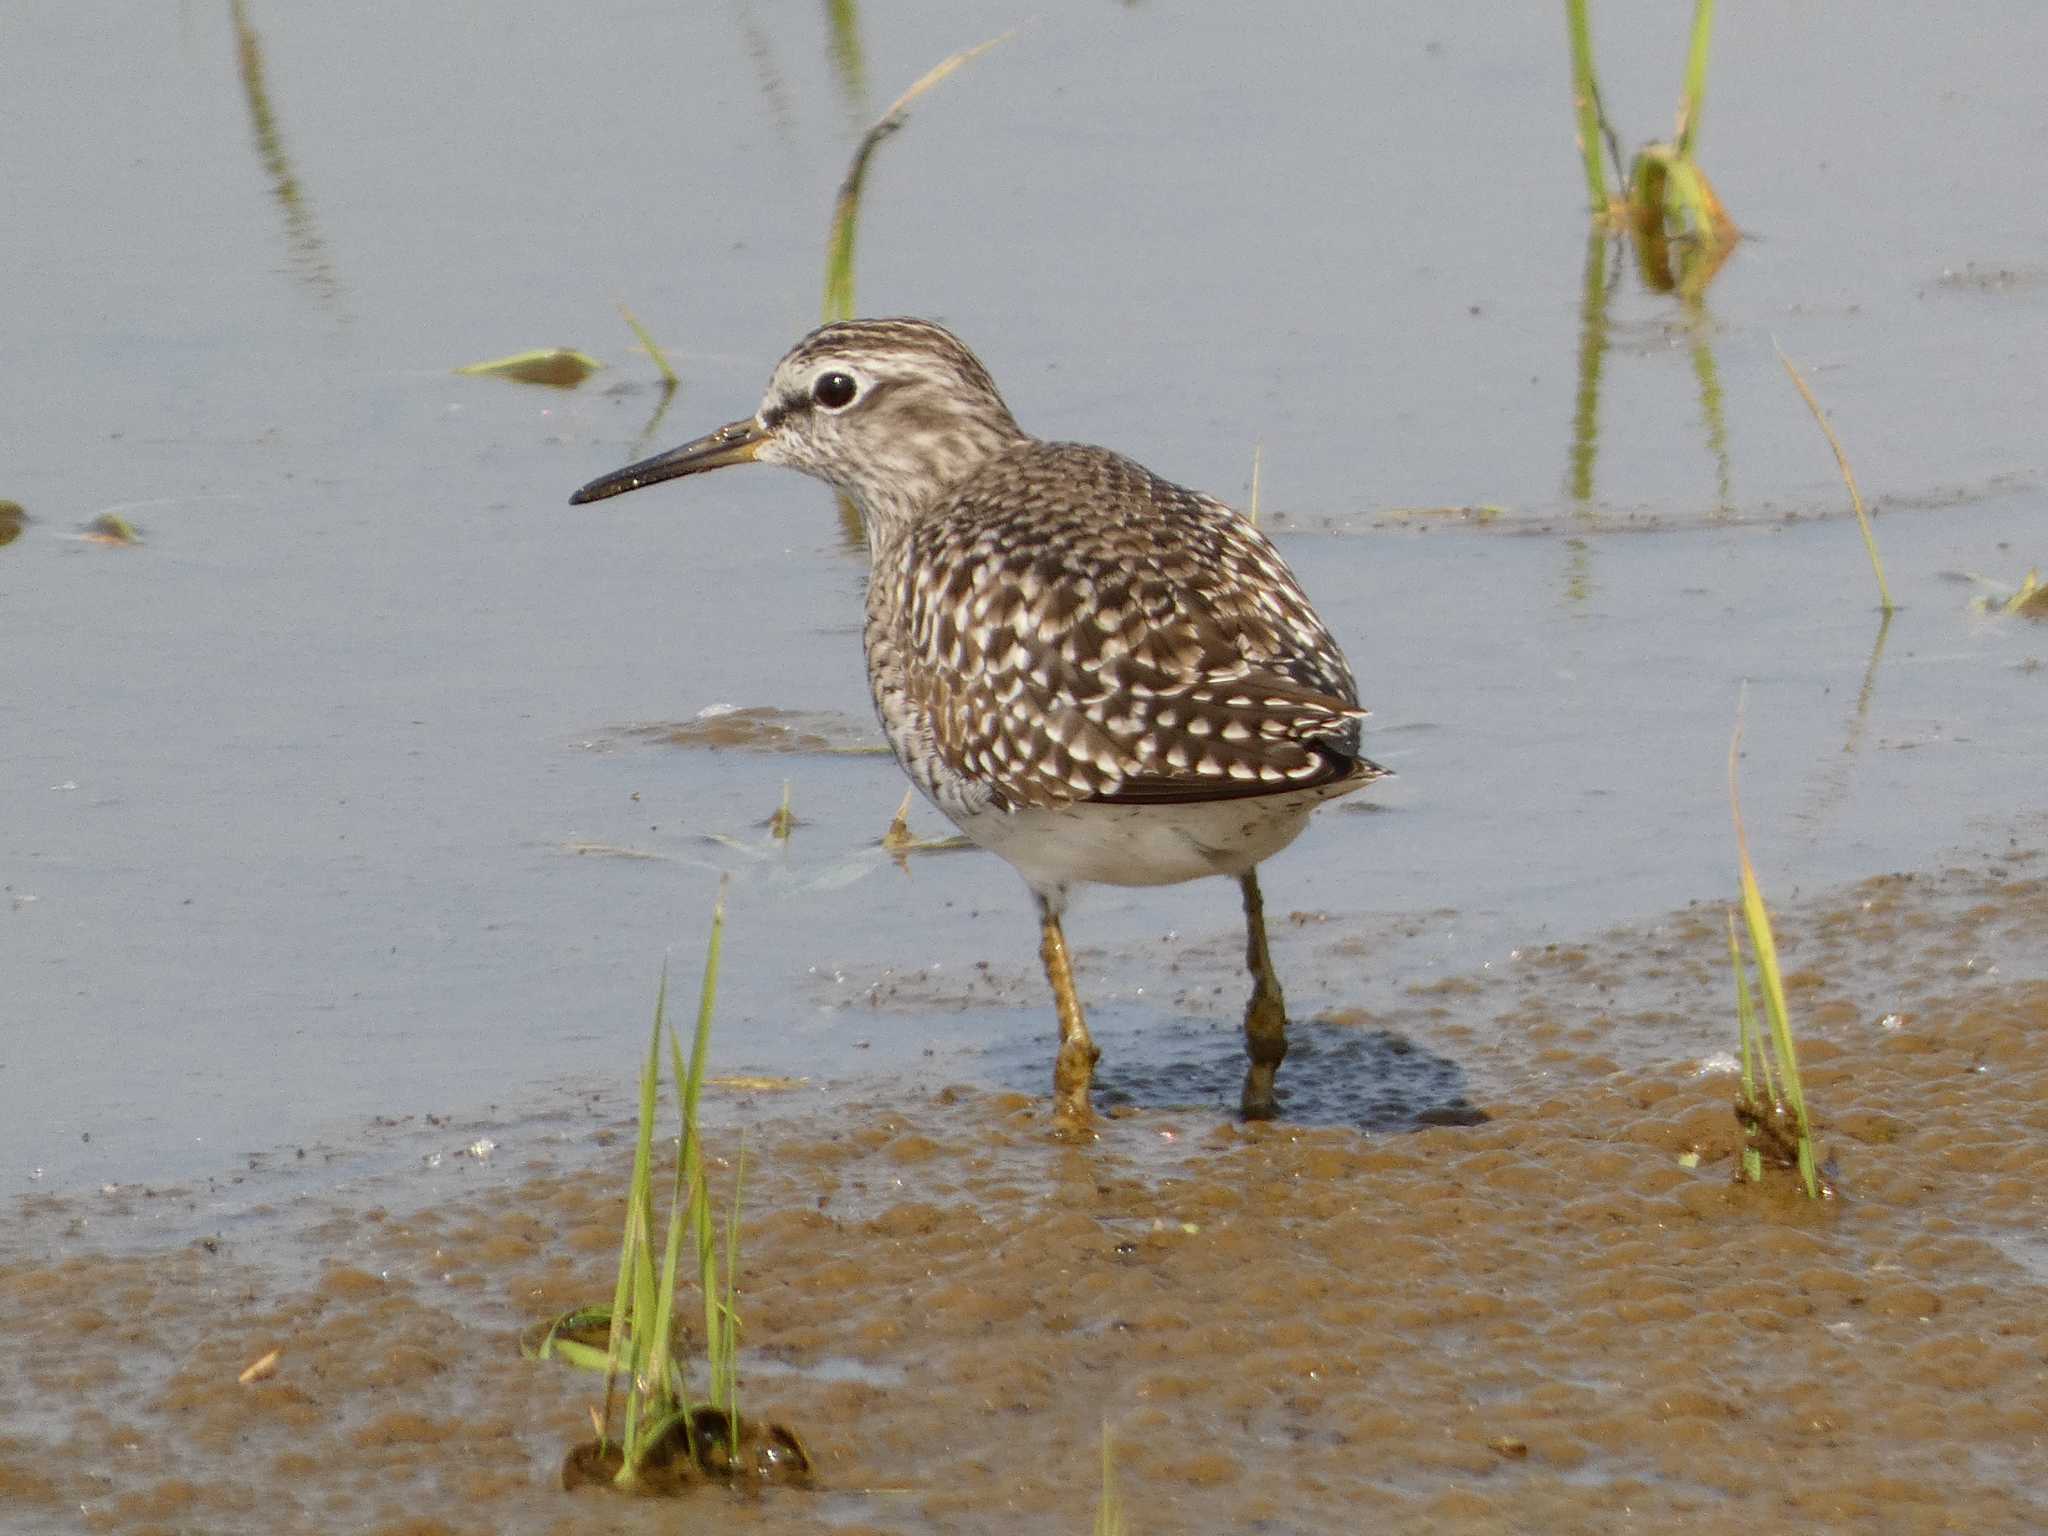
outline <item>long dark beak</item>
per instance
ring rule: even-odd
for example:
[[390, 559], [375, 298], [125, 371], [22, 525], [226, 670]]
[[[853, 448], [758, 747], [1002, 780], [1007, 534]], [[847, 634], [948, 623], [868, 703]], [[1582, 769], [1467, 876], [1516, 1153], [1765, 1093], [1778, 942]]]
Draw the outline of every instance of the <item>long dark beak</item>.
[[754, 460], [771, 435], [756, 419], [749, 418], [727, 424], [698, 439], [589, 482], [571, 496], [571, 505], [598, 501], [659, 482]]

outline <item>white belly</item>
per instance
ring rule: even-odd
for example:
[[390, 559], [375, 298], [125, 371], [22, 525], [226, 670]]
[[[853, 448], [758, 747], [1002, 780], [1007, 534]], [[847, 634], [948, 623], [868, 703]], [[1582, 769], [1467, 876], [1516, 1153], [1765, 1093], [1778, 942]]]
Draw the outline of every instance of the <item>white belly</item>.
[[1172, 884], [1217, 875], [1239, 876], [1293, 842], [1319, 803], [1352, 785], [1236, 799], [1162, 805], [1087, 802], [1049, 809], [981, 810], [954, 818], [966, 837], [1009, 861], [1039, 894], [1051, 897], [1073, 883], [1092, 882], [1130, 886]]

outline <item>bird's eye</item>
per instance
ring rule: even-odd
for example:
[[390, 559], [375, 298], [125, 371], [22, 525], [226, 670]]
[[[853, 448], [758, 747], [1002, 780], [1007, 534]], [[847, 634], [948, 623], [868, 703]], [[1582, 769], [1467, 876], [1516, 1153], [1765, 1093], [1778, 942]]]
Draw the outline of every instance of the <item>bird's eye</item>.
[[852, 403], [858, 391], [858, 384], [851, 375], [840, 371], [832, 371], [819, 375], [812, 387], [812, 398], [820, 406], [828, 410], [840, 410]]

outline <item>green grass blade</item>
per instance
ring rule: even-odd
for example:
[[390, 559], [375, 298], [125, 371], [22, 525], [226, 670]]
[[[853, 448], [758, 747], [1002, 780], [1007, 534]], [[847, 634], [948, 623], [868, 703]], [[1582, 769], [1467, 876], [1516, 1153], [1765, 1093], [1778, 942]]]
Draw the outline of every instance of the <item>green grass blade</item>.
[[622, 1465], [615, 1481], [630, 1482], [637, 1468], [641, 1417], [646, 1398], [645, 1383], [653, 1284], [651, 1268], [647, 1262], [648, 1236], [644, 1213], [638, 1201], [634, 1201], [628, 1218], [636, 1233], [630, 1269], [629, 1305], [631, 1317], [627, 1351], [627, 1380], [621, 1430]]
[[711, 1401], [722, 1402], [719, 1381], [720, 1298], [715, 1257], [715, 1226], [712, 1222], [702, 1156], [699, 1111], [703, 1076], [708, 1057], [711, 1022], [715, 1010], [725, 908], [722, 884], [714, 912], [706, 959], [697, 1023], [687, 1064], [683, 1062], [679, 1041], [670, 1035], [671, 1070], [677, 1082], [681, 1122], [681, 1151], [679, 1166], [688, 1227], [695, 1236], [698, 1278], [705, 1306], [705, 1346], [711, 1369]]
[[737, 1394], [737, 1353], [739, 1326], [737, 1303], [737, 1279], [740, 1250], [740, 1224], [745, 1166], [745, 1140], [742, 1132], [736, 1158], [733, 1193], [728, 1213], [725, 1260], [725, 1279], [721, 1342], [719, 1350], [723, 1393], [721, 1400], [731, 1433], [737, 1438], [739, 1421]]
[[650, 355], [658, 368], [666, 387], [671, 391], [679, 385], [679, 377], [670, 364], [664, 351], [647, 330], [632, 310], [621, 301], [617, 301], [617, 306], [621, 315], [642, 346]]
[[523, 1335], [520, 1347], [523, 1358], [538, 1360], [550, 1358], [563, 1347], [576, 1341], [563, 1338], [564, 1334], [591, 1329], [603, 1323], [609, 1329], [610, 1311], [602, 1306], [586, 1306], [573, 1309], [554, 1318], [545, 1329], [537, 1345], [529, 1345]]
[[[649, 1179], [653, 1118], [659, 1067], [659, 1043], [664, 1026], [667, 973], [665, 963], [660, 978], [648, 1055], [641, 1077], [635, 1154], [617, 1276], [611, 1308], [607, 1350], [607, 1376], [602, 1421], [608, 1434], [622, 1345], [621, 1338], [628, 1325], [628, 1304], [634, 1268], [636, 1224], [643, 1222], [644, 1203]], [[628, 1405], [630, 1413], [632, 1394], [629, 1388]]]
[[1727, 914], [1729, 953], [1736, 991], [1741, 1058], [1740, 1084], [1743, 1095], [1751, 1103], [1759, 1102], [1758, 1085], [1755, 1059], [1758, 1046], [1756, 1014], [1745, 965], [1739, 949], [1735, 914], [1732, 908]]
[[[679, 1260], [686, 1223], [683, 1164], [680, 1149], [671, 1183], [669, 1216], [661, 1272], [655, 1301], [645, 1389], [658, 1415], [668, 1419], [680, 1414], [692, 1459], [697, 1457], [685, 1374], [673, 1369], [673, 1325]], [[659, 1441], [660, 1433], [651, 1426], [631, 1452], [636, 1462]]]
[[573, 1340], [556, 1338], [550, 1341], [539, 1358], [556, 1358], [575, 1368], [595, 1372], [603, 1372], [613, 1369], [616, 1363], [609, 1351]]
[[828, 239], [826, 276], [821, 317], [827, 321], [850, 319], [854, 312], [854, 260], [860, 204], [871, 160], [882, 141], [905, 125], [910, 105], [920, 96], [956, 70], [1014, 34], [1006, 33], [949, 57], [930, 70], [901, 95], [861, 138], [836, 196], [831, 231]]
[[1713, 20], [1714, 0], [1696, 0], [1687, 64], [1675, 138], [1675, 150], [1682, 161], [1691, 157], [1704, 101], [1707, 63]]
[[[1764, 1113], [1766, 1100], [1760, 1095], [1757, 1070], [1761, 1047], [1754, 1004], [1745, 963], [1739, 947], [1735, 912], [1731, 909], [1727, 914], [1729, 952], [1736, 989], [1741, 1062], [1740, 1089], [1743, 1108], [1749, 1116]], [[1760, 1182], [1762, 1177], [1761, 1153], [1754, 1143], [1753, 1132], [1747, 1130], [1741, 1156], [1744, 1176], [1748, 1182]]]
[[1775, 1062], [1787, 1104], [1792, 1109], [1798, 1132], [1798, 1160], [1801, 1179], [1809, 1198], [1819, 1198], [1818, 1177], [1811, 1144], [1810, 1123], [1797, 1062], [1796, 1047], [1790, 1027], [1781, 972], [1768, 912], [1745, 851], [1743, 858], [1743, 909], [1760, 972], [1774, 1046]]
[[1571, 56], [1576, 132], [1589, 198], [1589, 211], [1604, 216], [1611, 204], [1601, 140], [1601, 107], [1591, 47], [1587, 0], [1567, 0], [1566, 7]]

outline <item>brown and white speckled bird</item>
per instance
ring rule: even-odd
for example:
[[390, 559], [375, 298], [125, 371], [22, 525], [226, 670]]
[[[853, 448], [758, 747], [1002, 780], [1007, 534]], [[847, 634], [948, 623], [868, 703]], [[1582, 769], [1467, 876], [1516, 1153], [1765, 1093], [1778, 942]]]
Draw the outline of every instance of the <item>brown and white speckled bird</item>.
[[1088, 881], [1139, 887], [1228, 874], [1241, 882], [1253, 990], [1244, 1021], [1249, 1060], [1241, 1111], [1251, 1119], [1275, 1114], [1274, 1076], [1286, 1052], [1284, 998], [1267, 946], [1256, 865], [1293, 842], [1315, 808], [1384, 774], [1360, 753], [1357, 690], [1343, 654], [1270, 541], [1237, 512], [1100, 447], [1039, 441], [1018, 427], [986, 369], [951, 333], [925, 321], [898, 318], [828, 324], [805, 337], [778, 364], [756, 415], [587, 484], [571, 500], [586, 503], [673, 478], [754, 460], [790, 466], [836, 486], [858, 506], [872, 557], [864, 637], [873, 702], [896, 757], [914, 782], [971, 840], [1010, 861], [1038, 897], [1042, 959], [1055, 999], [1061, 1037], [1054, 1078], [1057, 1113], [1065, 1124], [1086, 1123], [1095, 1050], [1073, 982], [1060, 919], [1072, 887]]

